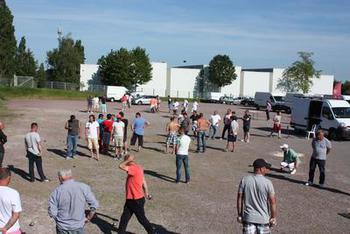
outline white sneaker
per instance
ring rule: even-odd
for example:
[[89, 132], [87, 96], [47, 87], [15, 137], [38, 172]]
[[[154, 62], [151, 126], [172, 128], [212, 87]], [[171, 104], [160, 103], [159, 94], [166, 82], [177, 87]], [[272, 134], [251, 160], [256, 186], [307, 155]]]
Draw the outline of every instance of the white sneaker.
[[310, 182], [306, 182], [305, 184], [306, 186], [310, 186], [314, 183]]
[[294, 175], [296, 173], [296, 169], [294, 169], [289, 173], [292, 175]]

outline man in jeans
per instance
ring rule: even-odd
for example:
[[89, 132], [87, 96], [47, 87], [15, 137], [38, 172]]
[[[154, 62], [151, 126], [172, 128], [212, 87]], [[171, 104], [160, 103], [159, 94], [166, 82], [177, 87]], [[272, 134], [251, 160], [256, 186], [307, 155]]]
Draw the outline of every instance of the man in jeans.
[[203, 113], [199, 113], [199, 118], [197, 122], [198, 125], [197, 130], [197, 153], [204, 153], [206, 149], [206, 132], [209, 128], [210, 126], [210, 122], [203, 117]]
[[125, 156], [125, 157], [123, 162], [119, 165], [120, 169], [127, 172], [126, 189], [126, 201], [124, 207], [123, 213], [120, 219], [118, 231], [119, 234], [123, 234], [126, 233], [126, 229], [129, 221], [133, 214], [136, 214], [137, 219], [148, 233], [156, 233], [149, 221], [145, 215], [144, 207], [145, 203], [145, 195], [147, 199], [151, 199], [151, 195], [149, 194], [147, 185], [142, 167], [135, 162], [135, 156], [129, 154]]
[[325, 168], [327, 155], [328, 155], [332, 147], [330, 141], [326, 138], [324, 136], [324, 132], [320, 129], [316, 134], [316, 138], [313, 139], [312, 144], [313, 152], [310, 160], [309, 179], [307, 183], [304, 185], [308, 186], [313, 184], [314, 177], [314, 173], [316, 168], [316, 166], [318, 166], [320, 173], [319, 182], [319, 186], [322, 187], [324, 186], [325, 178]]
[[272, 182], [265, 177], [272, 165], [268, 163], [263, 159], [256, 159], [253, 164], [254, 170], [254, 175], [245, 176], [240, 183], [237, 198], [237, 210], [238, 214], [237, 221], [243, 224], [243, 234], [254, 234], [256, 233], [265, 234], [271, 233], [270, 228], [271, 226], [276, 225], [276, 200], [274, 188]]
[[20, 214], [22, 210], [20, 197], [19, 193], [15, 190], [9, 187], [8, 186], [11, 180], [11, 173], [9, 169], [5, 168], [0, 168], [0, 202], [1, 206], [0, 211], [0, 233], [5, 234], [20, 234], [22, 233], [20, 229], [19, 220]]
[[2, 130], [4, 129], [4, 125], [1, 121], [0, 124], [0, 167], [2, 167], [2, 165], [4, 157], [5, 152], [4, 147], [4, 145], [7, 141], [7, 137], [3, 132]]
[[[99, 205], [96, 199], [89, 186], [83, 183], [73, 180], [72, 173], [70, 169], [68, 170], [62, 170], [58, 172], [58, 177], [60, 184], [51, 194], [49, 200], [49, 206], [48, 210], [49, 216], [55, 220], [56, 224], [56, 230], [57, 234], [84, 234], [84, 225], [90, 221], [94, 217], [95, 212]], [[86, 205], [89, 205], [90, 211], [86, 217], [85, 212]]]
[[211, 137], [211, 139], [215, 139], [216, 134], [218, 130], [220, 122], [221, 122], [221, 118], [217, 111], [214, 111], [213, 115], [211, 115], [210, 120], [211, 125], [210, 128], [210, 132], [209, 137]]
[[190, 180], [189, 162], [188, 155], [189, 147], [191, 142], [191, 138], [189, 136], [185, 135], [185, 130], [182, 128], [179, 130], [180, 136], [177, 141], [176, 160], [176, 183], [179, 183], [181, 178], [181, 170], [182, 164], [184, 164], [185, 174], [185, 183], [189, 184]]
[[224, 121], [223, 119], [224, 125], [222, 133], [222, 137], [220, 138], [225, 139], [225, 135], [227, 130], [229, 133], [231, 126], [231, 117], [232, 113], [231, 109], [227, 109], [227, 111], [224, 117]]
[[41, 140], [37, 130], [38, 132], [38, 124], [36, 123], [32, 123], [31, 126], [31, 131], [25, 135], [25, 146], [27, 153], [26, 157], [28, 158], [29, 162], [29, 169], [30, 181], [33, 182], [35, 181], [34, 170], [34, 163], [36, 164], [37, 170], [41, 179], [42, 182], [49, 182], [49, 181], [44, 174], [42, 166], [42, 156], [41, 158], [42, 150]]
[[75, 115], [71, 115], [69, 120], [66, 122], [65, 129], [69, 130], [68, 131], [67, 138], [67, 150], [66, 159], [73, 159], [76, 153], [77, 145], [78, 138], [80, 137], [80, 125], [79, 120], [76, 119]]

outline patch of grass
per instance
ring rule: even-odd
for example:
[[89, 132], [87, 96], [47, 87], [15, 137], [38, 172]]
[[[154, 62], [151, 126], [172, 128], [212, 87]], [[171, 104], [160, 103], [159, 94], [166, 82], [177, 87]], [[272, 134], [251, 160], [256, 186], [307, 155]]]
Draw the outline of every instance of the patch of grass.
[[24, 88], [26, 87], [0, 87], [0, 101], [4, 102], [5, 100], [17, 98], [38, 99], [61, 99], [78, 100], [85, 99], [90, 95], [96, 95], [96, 93], [89, 92], [71, 91], [52, 89]]

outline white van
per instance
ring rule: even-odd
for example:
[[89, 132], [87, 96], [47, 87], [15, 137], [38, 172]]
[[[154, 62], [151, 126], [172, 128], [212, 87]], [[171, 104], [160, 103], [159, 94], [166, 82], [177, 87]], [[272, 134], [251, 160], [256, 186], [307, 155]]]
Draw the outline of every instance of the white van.
[[317, 99], [307, 98], [300, 98], [294, 100], [292, 107], [291, 122], [291, 126], [296, 130], [300, 130], [304, 131], [311, 130], [313, 125], [317, 125], [317, 129], [322, 129], [328, 134], [328, 138], [333, 139], [350, 139], [350, 104], [343, 100], [336, 100], [316, 98]]
[[128, 92], [128, 91], [125, 87], [121, 86], [107, 86], [106, 94], [107, 100], [108, 100], [112, 102], [117, 101], [119, 101], [124, 94]]
[[273, 94], [269, 92], [256, 92], [255, 95], [254, 100], [256, 107], [257, 110], [266, 108], [267, 102], [268, 101], [270, 101], [272, 106], [273, 111], [284, 111], [288, 113], [290, 113], [290, 108], [285, 105], [284, 100], [285, 97], [283, 95]]

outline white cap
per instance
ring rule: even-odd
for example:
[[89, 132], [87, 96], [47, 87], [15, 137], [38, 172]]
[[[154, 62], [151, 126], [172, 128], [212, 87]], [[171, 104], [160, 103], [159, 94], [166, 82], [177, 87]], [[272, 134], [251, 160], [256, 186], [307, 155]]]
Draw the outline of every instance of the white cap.
[[284, 144], [279, 147], [282, 149], [288, 149], [289, 148], [288, 144]]

